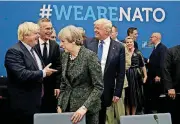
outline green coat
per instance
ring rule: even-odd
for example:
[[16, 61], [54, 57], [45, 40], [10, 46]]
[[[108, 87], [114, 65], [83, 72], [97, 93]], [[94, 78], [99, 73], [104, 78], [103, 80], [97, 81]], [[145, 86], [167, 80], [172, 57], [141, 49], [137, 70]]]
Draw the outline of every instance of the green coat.
[[93, 52], [89, 50], [82, 46], [77, 57], [74, 61], [74, 65], [69, 73], [71, 77], [69, 81], [66, 76], [68, 61], [69, 57], [69, 53], [64, 53], [62, 56], [62, 75], [60, 89], [60, 96], [58, 101], [58, 105], [62, 108], [63, 113], [66, 109], [69, 101], [70, 105], [70, 111], [73, 112], [77, 111], [80, 107], [84, 105], [88, 110], [88, 113], [94, 113], [98, 112], [101, 108], [101, 102], [100, 98], [102, 94], [103, 90], [103, 84], [101, 68], [100, 64], [98, 61], [97, 55]]

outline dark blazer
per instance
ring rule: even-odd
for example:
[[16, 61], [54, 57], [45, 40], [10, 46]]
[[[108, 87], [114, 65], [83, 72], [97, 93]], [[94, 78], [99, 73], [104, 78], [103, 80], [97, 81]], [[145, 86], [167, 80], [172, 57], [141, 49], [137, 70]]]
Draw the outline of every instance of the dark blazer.
[[[57, 78], [56, 77], [60, 72], [61, 74], [61, 63], [60, 54], [60, 50], [59, 46], [56, 41], [51, 41], [50, 39], [49, 44], [49, 54], [48, 59], [46, 63], [44, 61], [45, 65], [45, 66], [49, 64], [49, 63], [53, 63], [52, 64], [50, 68], [56, 69], [59, 71], [56, 73], [54, 73], [50, 76], [45, 78], [43, 81], [45, 94], [43, 95], [50, 95], [50, 96], [54, 95], [54, 89], [59, 89], [60, 87], [60, 82], [56, 81]], [[41, 57], [42, 57], [41, 51], [40, 48], [39, 41], [38, 43], [35, 47], [38, 52], [40, 53]]]
[[[104, 106], [107, 107], [111, 105], [113, 96], [116, 96], [121, 97], [123, 87], [124, 83], [125, 71], [125, 49], [123, 45], [119, 42], [115, 41], [111, 39], [110, 47], [109, 50], [106, 62], [103, 78], [104, 84], [104, 91], [102, 97], [102, 101]], [[97, 53], [98, 49], [98, 46], [99, 40], [95, 38], [89, 38], [84, 42], [84, 46], [89, 49]], [[115, 79], [117, 79], [116, 82], [116, 87], [115, 84]]]
[[157, 49], [154, 49], [149, 58], [149, 62], [147, 66], [148, 68], [148, 80], [155, 80], [153, 79], [157, 76], [161, 77], [162, 75], [162, 66], [164, 62], [164, 57], [167, 51], [167, 48], [164, 44], [160, 43], [159, 43], [156, 48]]
[[[22, 42], [19, 42], [16, 44], [7, 51], [5, 58], [5, 65], [7, 73], [8, 81], [8, 90], [10, 102], [10, 107], [15, 110], [21, 113], [22, 112], [28, 114], [33, 114], [37, 112], [39, 112], [39, 109], [41, 102], [42, 83], [43, 73], [40, 69], [39, 71], [38, 67], [35, 61], [30, 53], [27, 49], [23, 44]], [[39, 55], [37, 52], [36, 53]]]
[[87, 49], [82, 46], [77, 57], [74, 61], [74, 65], [71, 69], [68, 74], [72, 78], [67, 78], [67, 72], [69, 57], [69, 53], [63, 53], [62, 58], [62, 71], [63, 69], [62, 76], [62, 81], [60, 87], [61, 92], [59, 97], [58, 104], [62, 109], [63, 113], [65, 111], [67, 107], [69, 101], [70, 107], [70, 111], [77, 111], [80, 107], [84, 105], [88, 110], [88, 112], [93, 113], [95, 113], [99, 111], [101, 107], [101, 103], [100, 96], [102, 95], [103, 89], [103, 83], [102, 78], [101, 67], [98, 61], [98, 59], [95, 53]]
[[169, 49], [165, 57], [163, 69], [162, 74], [163, 81], [166, 91], [170, 89], [175, 89], [179, 94], [180, 90], [180, 45], [174, 47]]

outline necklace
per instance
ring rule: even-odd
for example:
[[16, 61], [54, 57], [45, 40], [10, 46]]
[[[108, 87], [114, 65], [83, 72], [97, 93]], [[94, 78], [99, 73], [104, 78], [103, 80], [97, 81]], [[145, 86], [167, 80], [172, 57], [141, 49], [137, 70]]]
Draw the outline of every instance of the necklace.
[[77, 56], [72, 56], [70, 53], [69, 56], [70, 60], [76, 60], [74, 59], [78, 56], [76, 55]]

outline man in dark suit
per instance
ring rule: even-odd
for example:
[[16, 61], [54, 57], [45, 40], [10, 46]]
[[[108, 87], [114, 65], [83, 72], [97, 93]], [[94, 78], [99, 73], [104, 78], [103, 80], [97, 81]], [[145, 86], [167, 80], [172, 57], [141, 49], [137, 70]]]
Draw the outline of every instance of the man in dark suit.
[[50, 20], [46, 18], [41, 18], [38, 22], [38, 24], [40, 28], [40, 37], [38, 43], [35, 47], [40, 54], [43, 59], [44, 64], [47, 65], [48, 63], [52, 63], [52, 65], [51, 67], [56, 69], [60, 71], [57, 73], [52, 74], [50, 77], [46, 77], [43, 81], [44, 91], [44, 95], [42, 99], [42, 101], [41, 112], [46, 113], [54, 113], [56, 112], [57, 104], [57, 97], [59, 96], [60, 90], [60, 82], [57, 81], [57, 77], [58, 73], [61, 73], [60, 58], [60, 51], [59, 46], [56, 41], [50, 40], [51, 36], [53, 32], [52, 24]]
[[[127, 36], [133, 37], [134, 41], [134, 46], [137, 50], [138, 48], [138, 43], [136, 42], [137, 40], [138, 35], [138, 31], [136, 27], [131, 27], [129, 28], [128, 28], [127, 32]], [[123, 43], [125, 43], [125, 40], [122, 40]]]
[[154, 44], [154, 49], [151, 54], [149, 58], [147, 67], [148, 67], [148, 73], [147, 83], [145, 85], [145, 90], [146, 104], [147, 102], [145, 109], [145, 113], [152, 113], [157, 112], [160, 107], [158, 104], [159, 97], [163, 92], [163, 87], [161, 79], [162, 73], [162, 66], [164, 62], [164, 58], [165, 54], [167, 51], [167, 47], [163, 44], [161, 42], [161, 34], [159, 33], [153, 33], [150, 38], [152, 44]]
[[164, 63], [162, 71], [162, 78], [166, 92], [168, 92], [168, 96], [171, 98], [173, 98], [167, 102], [171, 104], [167, 104], [166, 108], [169, 108], [166, 110], [171, 113], [172, 121], [173, 124], [179, 124], [179, 120], [180, 104], [180, 96], [176, 93], [180, 93], [180, 45], [174, 47], [169, 49], [166, 56], [165, 57]]
[[34, 47], [37, 44], [39, 36], [39, 27], [38, 25], [31, 22], [26, 22], [18, 26], [18, 38], [19, 42], [17, 43], [7, 51], [5, 58], [5, 66], [7, 71], [8, 83], [8, 89], [10, 105], [10, 109], [11, 113], [9, 118], [10, 122], [8, 123], [28, 124], [33, 124], [33, 114], [38, 113], [40, 109], [41, 101], [41, 96], [43, 95], [42, 88], [42, 82], [43, 78], [44, 78], [51, 75], [52, 73], [56, 71], [57, 70], [51, 69], [49, 68], [50, 64], [48, 65], [43, 69], [43, 67], [44, 67], [38, 52], [34, 50], [33, 46]]
[[[125, 72], [125, 49], [123, 45], [119, 42], [115, 41], [110, 38], [112, 27], [112, 22], [106, 19], [100, 19], [94, 22], [94, 26], [95, 38], [89, 39], [87, 39], [84, 43], [85, 47], [93, 51], [98, 54], [98, 57], [100, 61], [102, 70], [104, 85], [104, 90], [103, 94], [101, 98], [102, 101], [100, 114], [99, 118], [100, 124], [105, 124], [106, 116], [106, 107], [107, 107], [111, 106], [112, 102], [112, 101], [116, 103], [120, 99], [122, 92], [124, 82]], [[116, 81], [116, 86], [115, 83], [115, 79]]]

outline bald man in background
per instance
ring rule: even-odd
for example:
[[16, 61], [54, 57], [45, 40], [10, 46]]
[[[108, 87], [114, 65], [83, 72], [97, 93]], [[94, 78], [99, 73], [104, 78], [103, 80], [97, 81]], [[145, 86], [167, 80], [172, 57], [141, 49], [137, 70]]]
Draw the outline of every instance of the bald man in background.
[[161, 42], [161, 34], [159, 32], [155, 32], [154, 34], [153, 32], [150, 38], [151, 43], [154, 45], [154, 48], [148, 60], [147, 66], [148, 70], [147, 77], [148, 75], [147, 82], [145, 85], [145, 94], [146, 100], [145, 109], [145, 113], [154, 113], [158, 112], [160, 107], [158, 103], [160, 94], [164, 93], [164, 90], [161, 79], [162, 75], [162, 66], [164, 62], [164, 57], [167, 51], [167, 47], [163, 44]]

